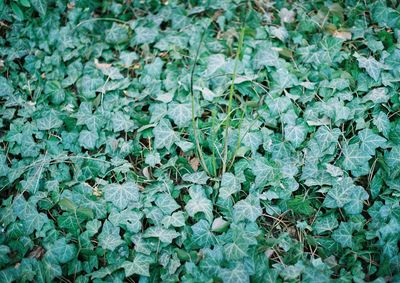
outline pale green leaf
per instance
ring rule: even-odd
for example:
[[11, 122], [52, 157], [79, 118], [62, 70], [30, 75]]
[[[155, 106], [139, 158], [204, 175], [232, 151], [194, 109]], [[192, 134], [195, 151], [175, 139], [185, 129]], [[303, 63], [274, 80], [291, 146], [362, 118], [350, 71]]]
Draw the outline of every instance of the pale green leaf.
[[156, 206], [161, 209], [165, 215], [170, 215], [176, 210], [180, 207], [171, 195], [167, 193], [165, 193], [157, 195], [155, 202]]
[[192, 111], [191, 106], [189, 103], [183, 104], [173, 102], [168, 105], [168, 115], [180, 129], [181, 128], [188, 126], [192, 118]]
[[353, 235], [352, 235], [354, 231], [353, 224], [351, 223], [345, 222], [341, 222], [339, 226], [332, 234], [332, 238], [343, 247], [347, 247], [352, 248], [353, 244]]
[[152, 262], [151, 258], [149, 256], [139, 253], [137, 253], [133, 261], [126, 261], [122, 264], [122, 268], [123, 266], [125, 272], [125, 276], [128, 277], [134, 274], [139, 275], [145, 276], [149, 277], [150, 275], [150, 265]]
[[234, 217], [236, 221], [248, 220], [254, 222], [256, 221], [258, 217], [262, 215], [262, 210], [260, 205], [260, 201], [258, 197], [252, 194], [250, 194], [243, 200], [241, 200], [234, 205]]
[[134, 182], [126, 182], [128, 183], [120, 184], [111, 184], [105, 187], [104, 191], [105, 193], [105, 199], [108, 201], [112, 202], [115, 206], [121, 210], [127, 207], [129, 203], [133, 202], [138, 201], [139, 197], [139, 190], [137, 186]]
[[238, 179], [234, 174], [228, 172], [223, 174], [219, 191], [219, 196], [223, 199], [228, 199], [231, 195], [236, 193], [240, 191], [241, 187], [240, 183]]
[[184, 174], [182, 177], [183, 180], [190, 183], [204, 185], [208, 182], [207, 181], [209, 178], [205, 172], [203, 171], [199, 171], [201, 172], [190, 173]]
[[177, 135], [172, 128], [172, 127], [169, 121], [165, 119], [162, 119], [159, 123], [153, 130], [155, 141], [154, 140], [155, 148], [159, 149], [160, 148], [164, 148], [164, 147], [169, 150], [174, 143], [179, 140], [178, 136]]
[[204, 214], [209, 223], [211, 223], [213, 218], [213, 206], [211, 200], [208, 199], [205, 193], [203, 188], [200, 186], [192, 186], [189, 190], [189, 194], [191, 198], [187, 203], [185, 207], [186, 211], [188, 212], [189, 216], [193, 217], [198, 213], [200, 212]]
[[83, 148], [88, 149], [93, 149], [96, 147], [96, 143], [99, 137], [97, 133], [97, 132], [94, 131], [82, 130], [79, 135], [79, 143]]
[[372, 130], [368, 129], [364, 129], [358, 133], [358, 135], [361, 141], [360, 150], [367, 153], [367, 154], [374, 155], [376, 149], [385, 145], [386, 141], [386, 139], [374, 133]]
[[110, 221], [106, 220], [104, 224], [101, 232], [98, 237], [99, 243], [99, 244], [102, 248], [107, 249], [111, 251], [113, 251], [119, 246], [125, 243], [121, 238], [120, 233], [120, 229], [119, 227], [115, 227]]

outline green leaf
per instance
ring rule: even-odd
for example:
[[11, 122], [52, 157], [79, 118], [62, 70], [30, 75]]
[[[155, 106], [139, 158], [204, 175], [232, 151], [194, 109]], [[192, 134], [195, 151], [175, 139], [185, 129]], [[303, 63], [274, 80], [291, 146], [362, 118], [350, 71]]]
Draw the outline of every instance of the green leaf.
[[325, 150], [332, 144], [337, 142], [341, 132], [338, 128], [330, 129], [328, 127], [322, 126], [323, 127], [319, 127], [314, 136], [317, 142], [321, 147], [321, 150]]
[[244, 242], [239, 240], [231, 243], [226, 243], [228, 244], [224, 245], [224, 252], [226, 256], [227, 259], [231, 261], [243, 259], [247, 254], [248, 250], [248, 245]]
[[30, 0], [32, 4], [32, 5], [37, 12], [38, 10], [38, 12], [41, 16], [45, 16], [47, 11], [47, 1], [45, 0]]
[[192, 239], [194, 244], [199, 246], [202, 247], [209, 247], [215, 243], [216, 243], [216, 239], [215, 235], [211, 232], [211, 224], [202, 218], [200, 221], [195, 224], [191, 226], [193, 233]]
[[161, 161], [160, 154], [157, 152], [151, 152], [146, 155], [145, 162], [147, 164], [151, 167], [155, 167], [156, 165], [161, 163]]
[[182, 104], [173, 102], [168, 105], [168, 115], [180, 129], [181, 128], [188, 126], [190, 121], [191, 121], [192, 116], [192, 112], [191, 105], [187, 103], [188, 104]]
[[374, 115], [373, 122], [373, 124], [377, 127], [378, 131], [382, 133], [386, 138], [388, 134], [390, 127], [390, 122], [388, 117], [384, 112], [380, 112], [376, 115]]
[[188, 173], [183, 175], [182, 178], [184, 181], [189, 182], [195, 184], [204, 185], [208, 182], [207, 181], [209, 178], [205, 172], [204, 171], [200, 171], [200, 172], [191, 173], [191, 174]]
[[271, 47], [268, 48], [267, 46], [262, 46], [262, 47], [258, 49], [254, 56], [253, 61], [253, 67], [256, 69], [261, 69], [266, 66], [271, 67], [275, 67], [279, 65], [279, 55], [277, 51], [271, 50]]
[[287, 69], [283, 68], [278, 68], [278, 70], [272, 74], [272, 77], [275, 83], [276, 83], [275, 88], [276, 88], [278, 92], [283, 90], [294, 86], [298, 84], [298, 82], [297, 77], [290, 73]]
[[267, 161], [261, 158], [256, 158], [251, 164], [253, 174], [255, 175], [256, 179], [255, 178], [255, 183], [256, 187], [262, 187], [268, 183], [275, 181], [279, 175], [279, 170], [278, 166], [274, 163], [270, 161]]
[[381, 72], [385, 65], [375, 60], [375, 58], [371, 56], [367, 58], [361, 56], [356, 53], [354, 56], [357, 58], [359, 65], [360, 68], [364, 68], [371, 77], [377, 82], [380, 78]]
[[96, 143], [99, 137], [97, 133], [97, 132], [94, 131], [82, 130], [79, 135], [79, 143], [83, 148], [88, 149], [93, 149], [96, 147]]
[[0, 76], [0, 97], [5, 97], [13, 95], [14, 89], [8, 80], [2, 76]]
[[115, 207], [116, 207], [121, 210], [127, 207], [129, 203], [135, 202], [139, 200], [139, 190], [137, 186], [134, 182], [126, 182], [128, 183], [120, 184], [111, 184], [107, 186], [106, 187], [104, 191], [105, 191], [105, 199], [113, 203]]
[[52, 257], [60, 263], [62, 264], [70, 261], [75, 258], [77, 254], [77, 250], [74, 244], [67, 244], [67, 242], [66, 238], [61, 238], [54, 242], [50, 249], [47, 250], [46, 256]]
[[191, 199], [188, 201], [185, 207], [186, 211], [188, 212], [189, 216], [194, 217], [197, 213], [201, 212], [204, 213], [205, 217], [208, 221], [210, 223], [212, 223], [213, 217], [213, 206], [211, 200], [209, 200], [205, 194], [204, 189], [200, 186], [192, 186], [189, 190], [189, 194]]
[[368, 200], [369, 196], [368, 194], [363, 187], [359, 186], [355, 186], [352, 190], [352, 192], [350, 198], [351, 199], [344, 207], [346, 214], [351, 215], [355, 215], [360, 214], [363, 210], [363, 201]]
[[138, 233], [142, 228], [142, 222], [143, 214], [142, 212], [134, 211], [127, 209], [124, 210], [119, 212], [115, 210], [111, 212], [111, 213], [108, 218], [108, 219], [114, 226], [118, 226], [131, 233]]
[[111, 119], [113, 127], [114, 132], [118, 132], [123, 131], [127, 132], [133, 129], [135, 125], [135, 123], [131, 120], [129, 116], [122, 113], [123, 112], [117, 111], [119, 112], [114, 113]]
[[262, 143], [262, 134], [259, 132], [246, 132], [242, 138], [241, 142], [246, 146], [250, 148], [253, 154], [257, 151], [259, 147]]
[[177, 204], [177, 203], [172, 196], [166, 193], [161, 194], [157, 195], [155, 202], [156, 206], [161, 209], [165, 215], [170, 215], [176, 210], [181, 207]]
[[108, 250], [113, 251], [119, 246], [125, 243], [121, 238], [120, 233], [120, 228], [114, 226], [110, 221], [106, 220], [103, 225], [102, 231], [101, 232], [98, 237], [99, 243], [99, 245], [103, 248]]
[[159, 226], [152, 226], [146, 230], [143, 236], [146, 238], [157, 238], [162, 242], [167, 244], [171, 244], [174, 239], [180, 236], [180, 233], [179, 233], [172, 229], [166, 229]]
[[127, 42], [129, 38], [128, 35], [128, 30], [127, 26], [117, 23], [114, 22], [111, 28], [106, 31], [106, 35], [105, 40], [107, 43], [114, 44], [121, 44]]
[[223, 199], [228, 199], [231, 195], [236, 193], [240, 191], [241, 187], [240, 183], [238, 179], [234, 174], [228, 172], [223, 174], [219, 191], [219, 196]]
[[372, 130], [368, 129], [364, 129], [358, 133], [358, 135], [361, 141], [360, 150], [370, 155], [375, 155], [375, 150], [380, 147], [384, 146], [386, 142], [386, 139], [374, 133]]
[[327, 232], [331, 232], [336, 228], [340, 225], [339, 224], [337, 220], [337, 216], [333, 213], [331, 213], [327, 215], [322, 217], [317, 218], [315, 222], [312, 227], [314, 232], [319, 235], [320, 234]]
[[14, 212], [17, 217], [22, 220], [24, 227], [25, 232], [29, 235], [35, 231], [40, 231], [44, 224], [48, 222], [47, 216], [43, 213], [39, 213], [35, 207], [30, 203], [24, 200], [22, 196], [18, 196], [15, 200], [12, 206]]
[[371, 101], [377, 104], [378, 103], [387, 103], [390, 98], [390, 97], [388, 94], [388, 89], [384, 87], [378, 87], [380, 88], [375, 88], [371, 90], [368, 94], [363, 97], [363, 101], [365, 102], [367, 101]]
[[343, 168], [346, 170], [356, 170], [359, 166], [363, 166], [364, 165], [371, 159], [371, 155], [361, 149], [358, 144], [354, 144], [348, 145], [349, 144], [344, 144], [342, 148], [342, 152], [344, 157], [343, 162]]
[[348, 177], [344, 178], [338, 178], [333, 187], [329, 190], [323, 203], [324, 206], [330, 208], [341, 208], [343, 207], [353, 199], [351, 199], [354, 189], [355, 191], [356, 187], [353, 183], [352, 179]]
[[176, 227], [181, 227], [185, 226], [185, 216], [183, 212], [182, 211], [173, 212], [171, 216], [167, 216], [163, 218], [162, 222], [165, 227], [168, 228], [171, 226]]
[[137, 253], [133, 261], [125, 261], [122, 265], [123, 268], [125, 272], [125, 276], [128, 277], [135, 274], [149, 277], [150, 275], [150, 270], [149, 272], [150, 265], [152, 261], [150, 257], [139, 253]]
[[299, 147], [305, 139], [307, 134], [307, 130], [305, 126], [301, 125], [288, 125], [286, 126], [285, 127], [285, 136], [286, 140], [291, 142], [295, 148]]
[[226, 63], [225, 56], [222, 54], [212, 54], [214, 55], [210, 55], [208, 58], [207, 68], [204, 75], [206, 77], [211, 77], [216, 72], [220, 69], [225, 67]]
[[252, 222], [255, 222], [260, 215], [261, 217], [262, 211], [259, 199], [257, 196], [250, 194], [245, 199], [238, 202], [234, 205], [234, 217], [236, 221], [248, 220]]
[[352, 223], [346, 222], [341, 222], [339, 226], [332, 234], [332, 238], [344, 248], [347, 247], [352, 248], [353, 246], [353, 240], [352, 242], [353, 236], [354, 228]]
[[171, 125], [169, 121], [165, 119], [162, 119], [159, 123], [153, 130], [154, 138], [155, 138], [154, 145], [155, 143], [155, 148], [159, 149], [160, 148], [164, 148], [164, 147], [168, 150], [170, 149], [173, 144], [179, 140], [178, 136], [177, 135], [173, 130]]
[[244, 265], [240, 263], [236, 263], [235, 267], [230, 269], [225, 268], [220, 270], [219, 275], [219, 276], [223, 281], [225, 283], [249, 283], [250, 281], [249, 275], [246, 270]]
[[37, 128], [40, 130], [48, 130], [61, 127], [63, 123], [63, 122], [54, 111], [48, 111], [43, 114], [41, 118], [37, 119]]

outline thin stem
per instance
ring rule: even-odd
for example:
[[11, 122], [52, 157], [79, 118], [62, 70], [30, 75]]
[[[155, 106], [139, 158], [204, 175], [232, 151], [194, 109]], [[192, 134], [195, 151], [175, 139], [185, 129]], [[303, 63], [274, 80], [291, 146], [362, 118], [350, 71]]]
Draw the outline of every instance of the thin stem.
[[210, 173], [206, 165], [203, 155], [198, 136], [197, 131], [197, 122], [195, 116], [195, 103], [194, 88], [193, 84], [194, 80], [194, 75], [195, 69], [199, 54], [201, 45], [205, 34], [205, 30], [204, 30], [201, 36], [199, 44], [197, 48], [193, 65], [191, 72], [190, 81], [191, 102], [192, 118], [192, 126], [196, 145], [196, 149], [198, 154], [199, 160], [201, 165], [207, 174], [210, 175]]
[[79, 23], [74, 29], [75, 29], [86, 23], [96, 21], [107, 21], [116, 22], [125, 25], [129, 26], [129, 24], [125, 21], [120, 20], [115, 18], [92, 18], [90, 19], [84, 20]]
[[241, 53], [242, 45], [243, 47], [244, 35], [245, 28], [243, 24], [240, 34], [238, 47], [235, 59], [234, 71], [232, 75], [232, 79], [230, 87], [229, 96], [226, 124], [225, 131], [224, 142], [223, 157], [222, 164], [223, 162], [222, 174], [226, 172], [227, 163], [228, 155], [228, 141], [229, 131], [231, 119], [231, 111], [233, 99], [234, 91], [234, 83], [236, 78], [238, 65], [239, 65], [239, 58]]

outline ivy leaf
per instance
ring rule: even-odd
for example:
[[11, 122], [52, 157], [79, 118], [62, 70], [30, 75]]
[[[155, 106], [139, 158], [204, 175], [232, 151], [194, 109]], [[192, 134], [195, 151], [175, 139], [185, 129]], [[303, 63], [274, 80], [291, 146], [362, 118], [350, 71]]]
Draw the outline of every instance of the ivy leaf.
[[353, 236], [354, 228], [352, 223], [345, 222], [341, 222], [339, 226], [332, 234], [332, 238], [344, 248], [347, 247], [352, 248], [353, 246], [353, 240], [352, 242]]
[[155, 140], [154, 142], [157, 149], [165, 147], [168, 151], [174, 143], [178, 141], [178, 137], [176, 133], [173, 130], [169, 121], [165, 119], [162, 119], [159, 123], [153, 130]]
[[150, 167], [154, 167], [158, 164], [160, 164], [161, 160], [160, 154], [157, 152], [151, 152], [147, 154], [145, 159], [145, 163], [149, 165]]
[[252, 161], [251, 168], [252, 166], [252, 171], [255, 176], [256, 177], [255, 182], [256, 187], [261, 187], [270, 182], [271, 182], [275, 181], [278, 176], [279, 172], [279, 167], [278, 169], [277, 165], [270, 161], [265, 161], [260, 158], [256, 158], [253, 163]]
[[46, 215], [38, 212], [36, 208], [30, 203], [25, 200], [19, 195], [13, 203], [13, 210], [16, 216], [21, 219], [25, 229], [26, 233], [31, 234], [34, 230], [40, 231], [45, 223], [49, 221]]
[[371, 101], [377, 104], [380, 103], [387, 103], [390, 98], [390, 97], [388, 94], [388, 89], [385, 87], [378, 87], [380, 88], [375, 88], [368, 92], [368, 94], [363, 97], [363, 101]]
[[259, 147], [262, 143], [262, 134], [259, 132], [248, 132], [247, 134], [246, 132], [242, 139], [242, 143], [246, 146], [250, 147], [251, 150], [253, 154], [257, 151]]
[[298, 82], [297, 77], [290, 73], [287, 69], [283, 68], [279, 68], [279, 69], [271, 75], [273, 79], [276, 84], [275, 88], [279, 91], [292, 87], [298, 84]]
[[205, 216], [209, 223], [212, 223], [213, 217], [213, 212], [212, 214], [213, 206], [211, 201], [207, 198], [203, 189], [201, 186], [192, 186], [189, 190], [189, 194], [191, 198], [187, 203], [185, 207], [186, 211], [188, 212], [189, 216], [194, 217], [197, 213], [202, 212]]
[[343, 168], [346, 170], [355, 170], [360, 166], [361, 166], [365, 164], [371, 159], [371, 155], [364, 151], [360, 149], [360, 148], [358, 144], [353, 144], [349, 145], [345, 144], [342, 148], [342, 152], [344, 157], [343, 162]]
[[288, 125], [286, 126], [285, 127], [285, 136], [286, 140], [290, 141], [296, 148], [300, 146], [305, 139], [307, 134], [307, 129], [302, 125]]
[[388, 134], [390, 127], [390, 122], [388, 117], [385, 113], [381, 111], [376, 115], [374, 115], [373, 120], [373, 124], [377, 127], [378, 131], [382, 133], [386, 138]]
[[352, 190], [349, 202], [345, 204], [344, 209], [347, 215], [356, 215], [361, 213], [363, 209], [363, 201], [367, 200], [369, 197], [368, 193], [367, 193], [363, 187], [359, 186], [355, 186]]
[[44, 113], [41, 118], [37, 119], [37, 128], [40, 130], [48, 130], [61, 127], [63, 123], [63, 122], [54, 111], [49, 111], [45, 113]]
[[209, 247], [215, 243], [216, 239], [215, 235], [211, 232], [211, 224], [202, 218], [200, 221], [195, 224], [191, 226], [191, 228], [193, 232], [193, 243], [201, 247]]
[[363, 57], [357, 53], [354, 56], [357, 58], [359, 65], [360, 68], [364, 68], [371, 77], [377, 82], [380, 78], [381, 72], [385, 65], [377, 61], [376, 60], [375, 58], [371, 56], [368, 58]]
[[221, 185], [219, 191], [219, 196], [223, 199], [228, 199], [231, 195], [236, 193], [240, 191], [241, 187], [240, 183], [238, 179], [234, 174], [227, 172], [222, 175]]
[[2, 76], [0, 76], [0, 97], [4, 97], [11, 96], [13, 94], [14, 90], [12, 86], [7, 79]]
[[116, 44], [121, 44], [128, 41], [128, 28], [125, 26], [117, 23], [113, 23], [111, 29], [107, 30], [105, 39], [107, 43]]
[[94, 131], [82, 130], [79, 135], [79, 143], [83, 148], [88, 149], [93, 149], [96, 147], [96, 143], [99, 137], [97, 133], [97, 132]]
[[266, 66], [272, 67], [273, 66], [278, 66], [279, 64], [279, 56], [277, 51], [271, 50], [271, 47], [264, 46], [257, 50], [257, 51], [254, 56], [253, 63], [253, 67], [256, 69], [261, 69]]
[[244, 265], [240, 263], [237, 263], [235, 267], [231, 269], [229, 269], [225, 268], [220, 270], [219, 275], [223, 282], [228, 283], [248, 283], [250, 282], [249, 275], [246, 270]]
[[135, 256], [134, 260], [132, 262], [128, 261], [125, 261], [122, 265], [123, 268], [125, 272], [125, 276], [128, 277], [134, 274], [139, 275], [145, 276], [149, 277], [150, 275], [150, 270], [149, 272], [150, 265], [152, 262], [151, 258], [149, 256], [139, 253], [138, 252]]
[[120, 184], [112, 184], [108, 186], [106, 186], [105, 191], [105, 199], [113, 203], [115, 207], [119, 208], [121, 210], [127, 207], [129, 203], [138, 201], [139, 197], [139, 190], [137, 186], [134, 182], [126, 182], [128, 183]]
[[313, 230], [317, 235], [321, 234], [325, 232], [331, 232], [336, 228], [339, 226], [336, 215], [333, 213], [330, 214], [323, 217], [317, 218], [317, 219], [313, 225]]
[[77, 254], [77, 250], [74, 244], [67, 244], [67, 242], [66, 238], [61, 238], [54, 242], [50, 249], [48, 250], [47, 251], [46, 256], [50, 256], [56, 260], [60, 263], [66, 263], [74, 259]]
[[364, 129], [358, 133], [358, 135], [361, 141], [360, 150], [370, 155], [374, 155], [376, 149], [385, 145], [386, 141], [386, 139], [376, 134], [371, 130], [369, 129]]
[[249, 194], [246, 199], [242, 200], [238, 202], [234, 205], [234, 217], [236, 221], [248, 220], [252, 222], [255, 222], [260, 215], [261, 217], [262, 211], [259, 199], [256, 195]]
[[176, 227], [181, 227], [185, 226], [185, 216], [183, 212], [182, 211], [178, 211], [173, 213], [171, 214], [173, 215], [164, 217], [162, 221], [164, 226], [167, 228], [171, 226]]
[[211, 55], [208, 57], [208, 61], [207, 68], [205, 72], [205, 76], [208, 77], [212, 76], [218, 69], [225, 67], [226, 63], [225, 56], [222, 54], [214, 54], [216, 55]]
[[192, 112], [191, 105], [189, 104], [182, 104], [171, 102], [168, 106], [168, 115], [180, 129], [187, 126], [191, 120], [192, 116]]
[[123, 112], [118, 111], [117, 113], [114, 113], [111, 119], [113, 127], [114, 132], [118, 132], [123, 131], [127, 132], [133, 129], [135, 125], [135, 123], [131, 120], [129, 116], [122, 113]]
[[8, 172], [9, 172], [9, 168], [6, 161], [7, 159], [6, 155], [0, 154], [0, 177], [7, 176]]
[[111, 251], [113, 251], [119, 246], [125, 243], [121, 238], [120, 233], [120, 228], [114, 226], [110, 221], [106, 220], [103, 226], [102, 231], [99, 235], [98, 237], [99, 243], [102, 248], [107, 249]]
[[231, 242], [224, 245], [224, 252], [228, 260], [239, 260], [243, 258], [247, 255], [248, 251], [248, 246], [244, 241], [238, 240], [237, 241]]
[[142, 222], [143, 214], [142, 212], [134, 211], [127, 209], [124, 210], [119, 212], [115, 210], [111, 212], [108, 218], [108, 219], [114, 226], [118, 226], [132, 233], [138, 233], [142, 228]]
[[181, 235], [173, 229], [166, 229], [159, 226], [154, 226], [149, 228], [145, 231], [144, 236], [146, 238], [157, 238], [162, 242], [167, 244], [171, 244], [173, 240], [174, 239]]
[[207, 181], [209, 178], [205, 172], [203, 171], [199, 171], [201, 172], [190, 173], [192, 174], [186, 173], [188, 174], [183, 175], [182, 179], [187, 182], [189, 182], [195, 184], [204, 185], [208, 182]]
[[177, 203], [172, 197], [172, 196], [166, 193], [162, 193], [164, 194], [159, 194], [156, 198], [155, 203], [157, 206], [157, 207], [161, 209], [165, 215], [170, 215], [176, 210], [181, 207], [177, 204]]
[[329, 190], [323, 203], [325, 207], [332, 208], [341, 208], [351, 201], [351, 197], [355, 188], [355, 187], [351, 178], [345, 177], [347, 178], [339, 178], [335, 183], [333, 187]]
[[31, 3], [33, 7], [41, 16], [45, 16], [47, 11], [47, 1], [45, 0], [31, 0]]
[[321, 150], [325, 150], [332, 144], [337, 142], [341, 132], [338, 128], [330, 129], [326, 127], [322, 126], [323, 127], [319, 127], [315, 134], [315, 138], [318, 143], [321, 147]]
[[80, 93], [84, 98], [89, 99], [94, 98], [98, 89], [104, 86], [104, 81], [101, 77], [97, 76], [93, 76], [85, 75], [79, 80], [78, 84]]

